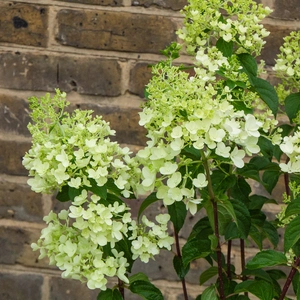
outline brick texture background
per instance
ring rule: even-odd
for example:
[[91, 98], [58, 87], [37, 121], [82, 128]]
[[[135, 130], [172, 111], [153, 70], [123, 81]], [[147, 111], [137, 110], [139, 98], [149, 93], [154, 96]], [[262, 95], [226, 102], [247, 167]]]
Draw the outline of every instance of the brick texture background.
[[[34, 300], [96, 299], [97, 291], [91, 291], [78, 282], [62, 280], [56, 268], [49, 266], [46, 259], [39, 261], [37, 253], [31, 251], [30, 244], [36, 240], [43, 226], [42, 217], [52, 209], [56, 211], [64, 205], [54, 201], [50, 196], [43, 196], [33, 193], [26, 184], [27, 174], [21, 163], [22, 157], [30, 146], [30, 136], [26, 127], [28, 122], [28, 97], [33, 95], [40, 96], [47, 92], [53, 92], [56, 87], [68, 93], [71, 106], [92, 109], [98, 114], [102, 114], [117, 132], [116, 140], [135, 149], [145, 144], [144, 130], [138, 125], [138, 112], [143, 101], [144, 87], [151, 76], [149, 65], [161, 60], [160, 50], [176, 39], [175, 31], [181, 25], [182, 17], [179, 11], [187, 2], [186, 0], [16, 0], [12, 1], [0, 0], [0, 300]], [[274, 64], [274, 59], [282, 42], [282, 37], [293, 30], [300, 29], [300, 0], [257, 0], [275, 10], [265, 22], [266, 26], [272, 33], [262, 54], [269, 68]], [[175, 273], [172, 269], [172, 258], [164, 253], [148, 265], [136, 263], [134, 271], [145, 271], [162, 290], [166, 300], [182, 300], [182, 292]], [[204, 262], [194, 262], [187, 278], [188, 290], [192, 300], [202, 288], [198, 286], [199, 272], [206, 267]], [[196, 221], [197, 217], [190, 217], [188, 226], [181, 231], [181, 239], [187, 238], [190, 229]], [[158, 203], [147, 210], [152, 216], [162, 209]], [[232, 254], [233, 261], [239, 262], [239, 255], [235, 248]], [[246, 255], [251, 256], [256, 252], [249, 244]], [[276, 207], [270, 205], [267, 212], [276, 213]], [[277, 192], [281, 190], [279, 182]], [[139, 299], [129, 296], [131, 300]]]

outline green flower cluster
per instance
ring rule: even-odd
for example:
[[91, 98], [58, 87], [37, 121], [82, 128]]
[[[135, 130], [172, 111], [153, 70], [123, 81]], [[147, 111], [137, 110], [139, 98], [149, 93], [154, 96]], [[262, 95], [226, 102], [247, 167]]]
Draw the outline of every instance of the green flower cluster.
[[[32, 147], [24, 157], [23, 164], [29, 171], [30, 178], [27, 182], [35, 192], [48, 193], [59, 190], [62, 194], [67, 190], [67, 200], [73, 200], [68, 210], [62, 210], [58, 215], [52, 212], [44, 219], [48, 225], [42, 231], [40, 239], [31, 246], [35, 250], [40, 250], [40, 258], [47, 256], [50, 260], [50, 264], [54, 264], [64, 271], [61, 276], [80, 280], [86, 283], [90, 289], [98, 288], [102, 290], [106, 290], [107, 278], [116, 276], [124, 282], [128, 283], [127, 274], [131, 267], [133, 259], [141, 258], [145, 262], [160, 252], [162, 248], [170, 249], [174, 241], [168, 234], [167, 222], [170, 218], [169, 214], [157, 216], [158, 225], [153, 225], [144, 216], [139, 224], [132, 220], [130, 210], [118, 196], [130, 197], [141, 172], [136, 166], [136, 162], [130, 156], [129, 148], [121, 148], [116, 142], [112, 142], [108, 136], [115, 133], [100, 116], [92, 117], [92, 111], [76, 110], [71, 114], [63, 111], [69, 105], [66, 101], [66, 94], [58, 90], [52, 99], [49, 94], [39, 100], [34, 97], [30, 99], [30, 106], [33, 111], [31, 115], [34, 124], [29, 124], [29, 129], [32, 135]], [[127, 240], [129, 254], [121, 251], [118, 245], [123, 239]], [[113, 185], [109, 201], [106, 197], [107, 189], [106, 184]], [[143, 247], [136, 246], [142, 241]], [[113, 194], [116, 189], [118, 194]]]
[[244, 164], [243, 160], [246, 154], [251, 155], [259, 152], [258, 140], [264, 125], [263, 121], [258, 119], [252, 114], [246, 114], [243, 110], [239, 110], [234, 107], [233, 102], [236, 98], [229, 86], [221, 87], [222, 82], [215, 84], [207, 84], [206, 79], [197, 74], [191, 78], [187, 72], [179, 70], [181, 68], [162, 63], [153, 68], [154, 76], [147, 87], [149, 99], [140, 115], [140, 125], [144, 126], [148, 132], [147, 136], [150, 140], [147, 147], [137, 153], [137, 161], [142, 165], [141, 184], [138, 191], [151, 192], [157, 188], [157, 197], [163, 200], [165, 205], [170, 205], [177, 201], [184, 201], [188, 209], [194, 214], [197, 210], [197, 204], [201, 203], [201, 198], [197, 197], [196, 189], [205, 188], [207, 184], [206, 175], [203, 169], [196, 173], [191, 174], [188, 170], [191, 166], [198, 163], [203, 158], [199, 157], [199, 161], [194, 161], [182, 154], [188, 146], [202, 152], [207, 159], [214, 156], [238, 168], [242, 168]]
[[178, 36], [186, 42], [188, 53], [194, 55], [196, 52], [205, 50], [208, 48], [215, 49], [214, 43], [221, 37], [225, 42], [234, 42], [237, 48], [236, 53], [250, 53], [258, 56], [265, 42], [262, 39], [270, 34], [259, 22], [271, 13], [270, 9], [259, 4], [251, 0], [246, 0], [242, 1], [236, 0], [227, 1], [221, 0], [202, 1], [194, 0], [190, 0], [189, 5], [184, 8], [185, 20], [184, 27], [178, 31]]
[[103, 186], [109, 178], [112, 178], [117, 187], [122, 190], [123, 196], [129, 196], [131, 187], [127, 180], [130, 176], [130, 152], [128, 148], [121, 148], [117, 143], [110, 140], [109, 135], [114, 135], [115, 131], [110, 129], [109, 124], [102, 119], [101, 116], [92, 117], [92, 111], [84, 110], [75, 110], [71, 115], [63, 111], [68, 104], [65, 100], [66, 94], [57, 90], [57, 93], [52, 100], [48, 94], [39, 101], [36, 97], [30, 98], [30, 106], [33, 112], [31, 117], [34, 123], [28, 126], [33, 139], [33, 144], [28, 153], [24, 156], [23, 163], [24, 167], [29, 171], [29, 176], [34, 177], [27, 180], [33, 191], [46, 193], [50, 193], [67, 185], [76, 189], [92, 185], [90, 180], [94, 180], [98, 186]]
[[32, 249], [40, 251], [40, 258], [47, 256], [50, 260], [50, 264], [55, 265], [63, 272], [61, 277], [76, 279], [86, 283], [90, 289], [98, 288], [106, 291], [107, 277], [117, 277], [125, 283], [129, 282], [127, 277], [129, 262], [123, 251], [118, 251], [117, 243], [127, 237], [131, 242], [132, 259], [140, 258], [142, 261], [146, 262], [155, 255], [159, 254], [161, 248], [165, 248], [170, 250], [174, 240], [168, 234], [166, 225], [170, 218], [169, 214], [163, 215], [158, 215], [156, 218], [159, 223], [158, 226], [143, 217], [142, 222], [138, 225], [131, 217], [129, 209], [126, 205], [115, 202], [106, 206], [100, 203], [100, 197], [95, 194], [88, 196], [87, 191], [83, 190], [81, 194], [75, 198], [68, 210], [63, 210], [57, 214], [52, 212], [44, 218], [48, 226], [42, 230], [41, 235], [37, 243], [32, 243]]
[[277, 56], [276, 63], [274, 69], [276, 72], [276, 76], [281, 79], [281, 83], [277, 87], [278, 95], [282, 103], [287, 96], [291, 93], [299, 92], [300, 68], [299, 48], [300, 36], [300, 32], [293, 31], [289, 35], [284, 38], [284, 43], [280, 48], [280, 52]]

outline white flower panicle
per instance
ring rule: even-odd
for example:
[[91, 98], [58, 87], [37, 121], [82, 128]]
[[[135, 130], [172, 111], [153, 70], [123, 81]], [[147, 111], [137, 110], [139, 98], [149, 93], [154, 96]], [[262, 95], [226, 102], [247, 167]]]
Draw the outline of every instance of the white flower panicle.
[[279, 165], [282, 171], [288, 173], [300, 173], [300, 132], [296, 131], [293, 135], [289, 136], [285, 136], [281, 144], [280, 145], [280, 149], [287, 155], [289, 159], [288, 162], [284, 163], [280, 163]]
[[[102, 290], [106, 290], [107, 278], [116, 276], [128, 284], [127, 271], [129, 264], [122, 251], [118, 252], [113, 246], [125, 236], [127, 235], [128, 227], [131, 222], [129, 215], [128, 209], [124, 204], [120, 205], [116, 203], [107, 207], [98, 203], [90, 202], [86, 210], [80, 206], [71, 205], [68, 211], [62, 210], [58, 215], [52, 212], [44, 218], [48, 226], [42, 230], [40, 239], [32, 245], [33, 250], [40, 250], [40, 258], [47, 256], [50, 260], [50, 264], [56, 265], [59, 269], [63, 271], [62, 277], [76, 279], [86, 283], [90, 289], [98, 288]], [[107, 255], [103, 247], [109, 244], [111, 245], [111, 255]]]
[[[63, 210], [57, 214], [52, 212], [44, 218], [48, 226], [42, 230], [40, 238], [37, 242], [32, 244], [32, 249], [40, 251], [40, 258], [47, 256], [50, 260], [50, 264], [56, 265], [59, 269], [63, 271], [62, 277], [76, 279], [86, 283], [91, 290], [97, 288], [106, 291], [107, 277], [117, 277], [127, 284], [129, 282], [127, 277], [129, 262], [123, 251], [116, 251], [116, 244], [125, 238], [131, 241], [132, 260], [139, 258], [144, 262], [148, 262], [149, 259], [160, 253], [162, 248], [170, 250], [174, 240], [169, 236], [168, 231], [167, 224], [170, 219], [169, 214], [159, 215], [155, 218], [158, 224], [151, 222], [144, 216], [143, 216], [141, 225], [137, 225], [136, 221], [132, 220], [128, 207], [123, 203], [115, 202], [106, 206], [98, 202], [101, 198], [95, 195], [88, 196], [87, 191], [83, 190], [80, 196], [76, 197], [73, 203], [68, 210]], [[106, 252], [109, 245], [110, 253]]]
[[140, 224], [137, 224], [134, 220], [129, 228], [133, 233], [130, 239], [132, 242], [131, 250], [133, 254], [133, 259], [139, 258], [142, 262], [146, 263], [152, 258], [160, 252], [160, 249], [164, 248], [171, 251], [171, 246], [174, 242], [174, 238], [170, 236], [169, 237], [167, 225], [170, 219], [170, 215], [166, 214], [160, 214], [155, 217], [155, 219], [158, 224], [148, 220], [145, 215], [143, 216]]
[[278, 94], [282, 104], [288, 95], [292, 93], [299, 92], [300, 66], [299, 50], [300, 32], [292, 31], [289, 35], [284, 38], [284, 43], [280, 48], [280, 52], [277, 56], [276, 62], [274, 68], [277, 77], [281, 79], [281, 83], [276, 87]]
[[[110, 140], [109, 135], [113, 135], [114, 131], [110, 129], [109, 124], [103, 120], [100, 116], [92, 117], [92, 111], [76, 110], [71, 115], [62, 112], [64, 107], [60, 107], [60, 111], [52, 114], [45, 108], [44, 117], [47, 121], [34, 118], [37, 112], [31, 113], [35, 123], [28, 126], [33, 138], [32, 147], [25, 156], [23, 160], [24, 167], [28, 170], [31, 177], [27, 182], [35, 192], [50, 193], [66, 185], [77, 189], [87, 186], [91, 186], [91, 180], [94, 180], [98, 186], [103, 186], [109, 178], [112, 178], [117, 187], [123, 190], [124, 196], [129, 196], [131, 187], [128, 180], [131, 168], [129, 166], [131, 162], [129, 149], [120, 147], [117, 143]], [[40, 101], [36, 98], [31, 99], [31, 107], [43, 106], [43, 100], [46, 105], [51, 106], [51, 100], [48, 95]], [[65, 101], [65, 95], [57, 91], [56, 97], [60, 97], [65, 106], [69, 105]]]
[[[243, 0], [245, 1], [235, 0], [228, 1], [220, 0], [202, 1], [194, 0], [190, 0], [189, 3], [183, 10], [185, 17], [184, 27], [178, 31], [179, 37], [184, 40], [187, 46], [187, 51], [192, 54], [198, 51], [198, 53], [209, 47], [206, 46], [210, 45], [209, 49], [215, 50], [214, 46], [211, 46], [213, 40], [217, 40], [221, 37], [226, 42], [233, 42], [236, 44], [238, 53], [251, 53], [259, 55], [263, 45], [265, 44], [264, 38], [270, 34], [260, 22], [271, 13], [271, 9], [258, 4], [252, 0]], [[200, 55], [201, 60], [205, 60], [205, 55]]]

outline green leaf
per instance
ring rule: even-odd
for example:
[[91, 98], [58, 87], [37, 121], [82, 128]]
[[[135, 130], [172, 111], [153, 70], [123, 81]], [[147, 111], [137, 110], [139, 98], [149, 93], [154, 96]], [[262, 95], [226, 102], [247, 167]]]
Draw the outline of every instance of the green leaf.
[[261, 232], [258, 227], [252, 224], [251, 225], [249, 233], [250, 236], [257, 245], [258, 246], [261, 251], [262, 249], [262, 242], [263, 240]]
[[65, 202], [70, 201], [69, 191], [69, 187], [70, 186], [66, 185], [64, 186], [63, 186], [56, 196], [56, 199], [60, 201], [61, 202]]
[[285, 211], [285, 216], [286, 218], [291, 216], [294, 215], [299, 215], [300, 213], [300, 198], [298, 198], [300, 197], [296, 198], [290, 203], [288, 205]]
[[245, 204], [247, 205], [249, 202], [249, 196], [251, 192], [251, 188], [248, 182], [242, 177], [238, 177], [238, 178], [235, 185], [231, 188], [231, 197], [241, 201]]
[[[240, 101], [232, 101], [231, 103], [234, 107], [236, 110], [240, 111], [244, 111], [245, 114], [253, 114], [253, 109], [248, 107], [245, 103], [246, 102]], [[246, 89], [246, 86], [245, 87]]]
[[250, 214], [245, 204], [242, 202], [235, 199], [231, 199], [231, 201], [230, 201], [234, 209], [234, 210], [236, 217], [236, 221], [239, 232], [242, 239], [246, 239], [248, 236], [250, 230], [251, 224], [251, 219]]
[[300, 238], [300, 229], [299, 231], [300, 225], [300, 216], [298, 216], [294, 219], [287, 225], [284, 237], [284, 251], [286, 252], [293, 247]]
[[194, 226], [188, 238], [188, 240], [197, 237], [204, 239], [208, 238], [209, 235], [213, 234], [213, 231], [208, 218], [207, 216], [198, 221]]
[[106, 201], [113, 205], [116, 201], [117, 202], [121, 205], [122, 204], [124, 204], [124, 201], [114, 194], [108, 193], [107, 194]]
[[277, 246], [279, 242], [279, 236], [277, 230], [270, 222], [266, 221], [265, 221], [263, 226], [263, 230], [266, 236], [273, 245], [274, 247], [278, 247]]
[[214, 266], [213, 266], [201, 273], [200, 278], [200, 285], [202, 285], [207, 281], [213, 277], [218, 274], [218, 267]]
[[94, 179], [89, 179], [91, 184], [91, 187], [88, 187], [89, 190], [100, 197], [101, 199], [106, 200], [107, 194], [107, 188], [106, 184], [102, 186], [98, 186], [98, 185]]
[[201, 154], [199, 150], [194, 148], [193, 146], [187, 146], [182, 150], [182, 154], [183, 154], [188, 158], [190, 158], [196, 160], [200, 160], [201, 158]]
[[258, 146], [260, 147], [261, 153], [262, 153], [264, 157], [267, 157], [271, 162], [274, 152], [274, 147], [275, 147], [270, 140], [262, 136], [260, 136], [258, 142]]
[[183, 265], [182, 258], [176, 255], [175, 255], [173, 259], [173, 265], [176, 272], [180, 280], [184, 279], [190, 268], [190, 264], [188, 264], [185, 268]]
[[[225, 202], [221, 203], [222, 202], [217, 202], [218, 215], [219, 227], [219, 233], [223, 236], [225, 232], [227, 227], [232, 221], [233, 218], [236, 222], [236, 218], [231, 202], [230, 204], [229, 200], [225, 200]], [[211, 226], [211, 228], [214, 228], [214, 215], [213, 206], [211, 202], [212, 201], [203, 201], [203, 204], [206, 210]]]
[[229, 214], [232, 217], [233, 221], [237, 222], [237, 219], [235, 211], [231, 200], [225, 199], [224, 200], [218, 201], [218, 210], [222, 207], [226, 209], [226, 210]]
[[290, 120], [291, 123], [293, 123], [293, 119], [295, 119], [300, 109], [300, 92], [296, 93], [293, 93], [286, 97], [285, 102], [285, 111]]
[[280, 174], [279, 170], [277, 171], [270, 171], [266, 170], [263, 174], [262, 179], [263, 184], [267, 191], [271, 194], [278, 181]]
[[283, 271], [275, 269], [271, 269], [273, 270], [268, 270], [266, 271], [272, 279], [277, 280], [281, 279], [285, 279], [286, 278], [286, 274]]
[[228, 57], [232, 56], [233, 50], [233, 41], [227, 42], [221, 37], [220, 37], [217, 42], [216, 45], [217, 49], [224, 55], [222, 56]]
[[273, 199], [268, 198], [264, 196], [258, 195], [254, 194], [256, 195], [252, 195], [249, 197], [250, 201], [249, 206], [249, 210], [261, 210], [264, 204], [269, 203], [277, 204], [277, 202]]
[[177, 233], [178, 233], [184, 224], [187, 213], [187, 210], [185, 205], [184, 202], [180, 201], [181, 202], [175, 201], [173, 204], [168, 206], [168, 211], [170, 215], [170, 219], [172, 222]]
[[206, 288], [202, 294], [201, 299], [202, 300], [217, 300], [220, 298], [217, 295], [217, 291], [215, 286], [213, 285], [209, 286], [211, 287]]
[[210, 240], [202, 240], [194, 238], [186, 242], [182, 249], [182, 255], [183, 267], [187, 267], [190, 262], [199, 258], [202, 258], [208, 256], [211, 252], [211, 244]]
[[242, 168], [237, 169], [237, 174], [242, 176], [246, 178], [250, 178], [255, 180], [259, 182], [260, 182], [259, 169], [253, 164], [248, 163]]
[[237, 56], [243, 68], [243, 70], [248, 76], [249, 77], [256, 77], [258, 69], [256, 60], [255, 59], [252, 55], [245, 53], [241, 53], [243, 54], [238, 54]]
[[144, 299], [149, 300], [164, 300], [163, 296], [160, 290], [151, 283], [148, 281], [140, 280], [136, 280], [130, 284], [129, 288], [131, 292], [139, 295], [143, 297]]
[[156, 192], [154, 192], [150, 194], [142, 203], [139, 209], [138, 215], [138, 219], [139, 219], [144, 210], [150, 205], [155, 202], [159, 200], [156, 196]]
[[274, 250], [266, 250], [258, 253], [247, 263], [246, 267], [251, 270], [260, 268], [269, 267], [280, 265], [285, 265], [287, 264], [287, 260], [286, 256], [282, 253]]
[[271, 110], [274, 116], [276, 116], [278, 109], [279, 103], [278, 96], [274, 87], [267, 81], [263, 79], [255, 77], [251, 78], [249, 78], [251, 84], [253, 88], [258, 94], [261, 98], [268, 106]]
[[236, 176], [232, 175], [225, 174], [224, 172], [219, 170], [215, 170], [211, 176], [213, 187], [214, 190], [217, 195], [218, 191], [219, 193], [223, 193], [233, 186], [235, 185], [236, 180]]
[[121, 188], [120, 190], [116, 185], [115, 186], [114, 179], [110, 178], [109, 177], [105, 185], [108, 191], [109, 191], [121, 197], [123, 196], [121, 192]]
[[251, 293], [257, 297], [261, 300], [272, 300], [274, 295], [274, 293], [272, 285], [266, 281], [258, 280], [252, 281], [254, 280], [248, 280], [238, 284], [235, 288], [235, 293], [238, 293], [247, 292]]
[[145, 281], [149, 281], [148, 277], [144, 273], [140, 272], [137, 273], [132, 275], [128, 278], [129, 280], [129, 282], [130, 284], [135, 281], [140, 280]]
[[68, 193], [69, 195], [69, 199], [71, 199], [73, 201], [75, 198], [76, 197], [80, 195], [82, 191], [82, 187], [81, 189], [77, 189], [72, 187], [69, 187]]
[[255, 165], [258, 170], [263, 170], [270, 164], [270, 160], [267, 158], [263, 156], [253, 156], [255, 157], [251, 158], [250, 163]]
[[132, 264], [133, 266], [134, 261], [132, 258], [131, 245], [132, 247], [131, 240], [129, 240], [129, 237], [123, 236], [123, 237], [120, 241], [116, 242], [115, 246], [114, 247], [119, 253], [122, 252], [124, 253], [124, 257], [126, 258], [129, 265], [126, 269], [127, 269], [128, 272], [131, 272]]
[[97, 297], [97, 300], [123, 300], [123, 298], [120, 292], [116, 289], [112, 290], [113, 289], [108, 289], [104, 291], [102, 291], [100, 292]]
[[297, 295], [297, 299], [300, 299], [299, 296], [300, 298], [300, 279], [299, 272], [296, 272], [292, 280], [293, 289], [295, 294]]
[[249, 275], [253, 276], [257, 279], [261, 279], [270, 283], [273, 284], [273, 281], [270, 275], [265, 271], [261, 269], [252, 269], [254, 270], [245, 269], [242, 273], [242, 275], [249, 276]]

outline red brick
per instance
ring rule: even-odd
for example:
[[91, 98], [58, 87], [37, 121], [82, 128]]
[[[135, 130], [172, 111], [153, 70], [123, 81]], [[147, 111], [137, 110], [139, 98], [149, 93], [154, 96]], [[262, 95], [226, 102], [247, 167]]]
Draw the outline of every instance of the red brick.
[[30, 187], [26, 184], [25, 180], [17, 180], [16, 178], [14, 182], [12, 178], [7, 178], [4, 176], [0, 176], [0, 218], [20, 220], [21, 221], [37, 222], [41, 222], [44, 216], [43, 209], [43, 201], [41, 195], [31, 191]]
[[27, 124], [29, 123], [30, 119], [28, 113], [28, 104], [25, 100], [18, 97], [10, 96], [11, 95], [0, 94], [0, 130], [7, 133], [15, 133], [20, 134], [25, 136], [29, 136], [29, 132], [27, 128]]
[[23, 299], [38, 300], [42, 299], [42, 293], [43, 277], [39, 275], [33, 274], [29, 274], [21, 273], [17, 274], [7, 273], [0, 273], [0, 300], [19, 300]]
[[140, 62], [142, 63], [138, 63], [131, 69], [130, 76], [129, 91], [134, 94], [136, 94], [143, 98], [144, 96], [145, 91], [145, 87], [149, 82], [150, 78], [152, 77], [150, 64], [145, 62], [146, 63]]
[[146, 132], [143, 127], [138, 124], [140, 118], [138, 113], [142, 110], [139, 109], [129, 108], [114, 107], [110, 106], [102, 106], [90, 104], [83, 104], [79, 105], [81, 109], [89, 109], [93, 110], [95, 114], [103, 116], [103, 119], [109, 122], [112, 129], [116, 130], [116, 136], [111, 138], [112, 139], [124, 144], [139, 145], [145, 145], [146, 140], [147, 140], [145, 136]]
[[276, 17], [282, 19], [292, 19], [290, 20], [298, 19], [299, 21], [300, 15], [300, 4], [299, 0], [290, 0], [286, 1], [280, 0], [275, 0], [274, 10], [272, 14], [273, 17]]
[[4, 66], [0, 75], [0, 87], [5, 88], [21, 90], [48, 91], [53, 92], [55, 88], [59, 88], [64, 91], [68, 92], [74, 90], [82, 94], [88, 94], [110, 96], [115, 96], [120, 95], [121, 91], [120, 83], [121, 79], [121, 68], [117, 60], [111, 60], [99, 58], [86, 57], [82, 56], [76, 57], [67, 56], [63, 55], [59, 56], [51, 56], [39, 54], [25, 53], [15, 52], [17, 53], [4, 53], [0, 54], [0, 65]]
[[12, 2], [0, 3], [0, 42], [5, 42], [40, 47], [38, 46], [46, 47], [48, 38], [48, 14], [49, 10], [47, 6], [43, 6], [31, 4], [25, 4]]
[[122, 6], [122, 0], [58, 0], [64, 2], [80, 3], [85, 4], [89, 4], [105, 6]]
[[0, 263], [9, 265], [16, 264], [21, 264], [25, 266], [34, 267], [49, 267], [48, 259], [44, 258], [45, 259], [39, 260], [38, 258], [40, 254], [39, 251], [33, 251], [31, 247], [31, 243], [37, 242], [40, 236], [40, 229], [32, 229], [16, 227], [0, 226], [0, 240], [1, 248]]
[[64, 45], [82, 48], [87, 48], [91, 49], [135, 52], [158, 53], [163, 49], [172, 41], [176, 39], [176, 25], [169, 18], [155, 15], [148, 15], [124, 12], [99, 11], [81, 10], [70, 10], [66, 9], [59, 11], [57, 16], [58, 26], [57, 41]]
[[153, 6], [157, 6], [163, 8], [171, 9], [174, 10], [178, 10], [182, 9], [186, 4], [187, 6], [187, 0], [132, 0], [132, 5], [135, 6], [142, 6], [149, 7], [153, 5]]
[[267, 65], [274, 65], [275, 63], [275, 58], [276, 58], [279, 51], [280, 46], [284, 43], [283, 38], [289, 34], [292, 30], [292, 29], [287, 27], [276, 25], [265, 25], [266, 29], [270, 31], [270, 35], [265, 39], [266, 43], [263, 50], [262, 51], [261, 58], [264, 59]]
[[56, 277], [52, 277], [50, 281], [50, 291], [49, 300], [61, 300], [65, 299], [80, 300], [95, 300], [100, 291], [98, 290], [89, 290], [86, 285], [77, 280], [61, 279], [63, 278]]
[[23, 175], [28, 176], [28, 171], [23, 167], [22, 163], [22, 159], [25, 154], [29, 149], [31, 145], [30, 141], [24, 141], [26, 140], [15, 138], [17, 139], [6, 140], [2, 137], [0, 140], [0, 173], [3, 173], [11, 175]]

